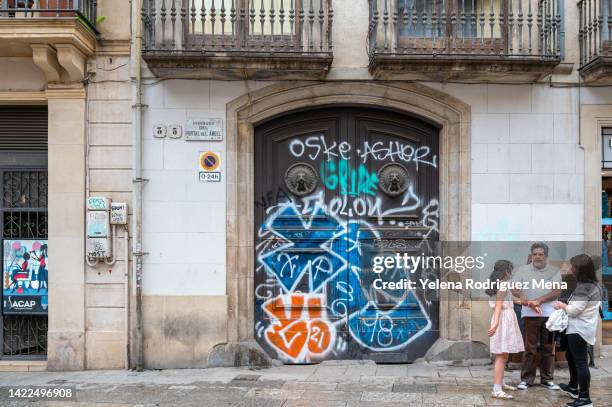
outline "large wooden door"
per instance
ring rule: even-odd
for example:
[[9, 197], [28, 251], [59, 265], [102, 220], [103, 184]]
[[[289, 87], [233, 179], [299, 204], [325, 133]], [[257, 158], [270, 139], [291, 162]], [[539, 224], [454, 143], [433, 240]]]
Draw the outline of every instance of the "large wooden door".
[[405, 362], [421, 357], [438, 337], [438, 304], [419, 290], [381, 288], [381, 283], [418, 279], [424, 271], [396, 267], [376, 274], [372, 267], [375, 256], [428, 255], [434, 250], [438, 237], [438, 129], [428, 123], [390, 111], [352, 107], [334, 107], [291, 114], [257, 126], [255, 146], [255, 338], [270, 355], [288, 363], [308, 363], [331, 359], [373, 359], [378, 361]]

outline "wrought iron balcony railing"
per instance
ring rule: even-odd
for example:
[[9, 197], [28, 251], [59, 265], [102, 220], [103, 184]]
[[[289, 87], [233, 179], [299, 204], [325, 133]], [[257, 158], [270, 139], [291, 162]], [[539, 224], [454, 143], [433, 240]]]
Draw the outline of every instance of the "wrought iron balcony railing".
[[580, 72], [587, 80], [612, 79], [612, 0], [582, 0], [578, 2], [580, 28], [579, 32], [580, 50]]
[[[330, 0], [144, 0], [142, 14], [144, 37], [144, 57], [154, 72], [159, 66], [160, 58], [165, 58], [165, 69], [169, 66], [170, 58], [174, 58], [175, 63], [181, 64], [188, 59], [201, 67], [211, 67], [210, 63], [219, 64], [222, 57], [227, 62], [218, 67], [232, 69], [239, 66], [250, 70], [249, 62], [261, 58], [284, 59], [299, 58], [309, 60], [324, 59], [331, 62], [333, 12]], [[253, 68], [257, 71], [265, 70], [264, 66]]]
[[371, 0], [369, 36], [369, 49], [371, 64], [377, 65], [376, 59], [384, 60], [394, 56], [406, 60], [429, 60], [430, 64], [437, 60], [448, 65], [450, 59], [467, 63], [479, 60], [505, 64], [532, 61], [536, 63], [551, 61], [555, 64], [559, 63], [561, 52], [561, 40], [562, 24], [560, 0]]
[[0, 0], [0, 19], [77, 19], [96, 32], [96, 20], [97, 0]]

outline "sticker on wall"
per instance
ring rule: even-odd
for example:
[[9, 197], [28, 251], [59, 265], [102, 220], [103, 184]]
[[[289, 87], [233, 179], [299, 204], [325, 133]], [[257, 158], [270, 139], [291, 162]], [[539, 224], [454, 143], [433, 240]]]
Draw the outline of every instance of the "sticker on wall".
[[207, 118], [205, 119], [187, 119], [185, 127], [185, 137], [187, 141], [223, 141], [223, 119], [217, 118]]
[[220, 153], [216, 152], [210, 152], [201, 152], [199, 158], [199, 178], [200, 182], [221, 182], [221, 172], [217, 171], [221, 164], [221, 160]]
[[3, 250], [3, 314], [46, 314], [48, 310], [48, 240], [5, 240]]

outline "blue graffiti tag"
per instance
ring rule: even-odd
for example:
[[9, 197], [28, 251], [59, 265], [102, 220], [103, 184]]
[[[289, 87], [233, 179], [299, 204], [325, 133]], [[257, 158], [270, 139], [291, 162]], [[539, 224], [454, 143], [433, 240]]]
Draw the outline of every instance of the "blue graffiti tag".
[[412, 291], [408, 291], [407, 297], [391, 310], [381, 310], [376, 303], [370, 303], [363, 309], [349, 318], [349, 329], [353, 337], [361, 345], [375, 351], [391, 351], [403, 348], [410, 342], [431, 328], [431, 322], [423, 310], [422, 306]]
[[318, 208], [308, 220], [301, 215], [295, 206], [291, 204], [282, 206], [275, 214], [271, 216], [263, 227], [264, 230], [268, 230], [284, 242], [274, 249], [260, 255], [258, 259], [264, 266], [268, 274], [275, 277], [287, 292], [293, 292], [303, 277], [308, 276], [308, 288], [310, 292], [317, 292], [325, 282], [346, 267], [347, 261], [334, 250], [332, 240], [338, 228], [338, 222], [333, 218], [324, 216], [324, 209]]
[[[371, 280], [374, 276], [369, 269], [374, 251], [372, 243], [379, 238], [378, 232], [365, 221], [342, 221], [332, 216], [326, 215], [324, 209], [318, 206], [310, 214], [302, 214], [292, 202], [279, 205], [269, 216], [262, 229], [274, 235], [281, 243], [268, 251], [264, 250], [257, 258], [269, 276], [275, 278], [286, 294], [299, 293], [324, 295], [324, 306], [335, 324], [346, 324], [350, 335], [359, 346], [377, 352], [393, 351], [402, 348], [431, 329], [432, 323], [415, 292], [402, 290], [389, 290], [377, 294], [373, 292]], [[393, 270], [393, 280], [407, 277], [405, 271]], [[383, 295], [385, 300], [379, 303], [376, 295]]]
[[[349, 222], [335, 237], [340, 241], [338, 248], [347, 255], [350, 269], [346, 269], [336, 277], [336, 281], [347, 281], [350, 288], [341, 287], [351, 295], [348, 295], [341, 290], [328, 290], [337, 300], [330, 312], [346, 310], [342, 316], [348, 317], [348, 326], [351, 336], [362, 346], [374, 351], [392, 351], [402, 348], [431, 328], [431, 322], [426, 313], [423, 306], [413, 291], [395, 290], [386, 290], [381, 293], [385, 298], [384, 303], [394, 303], [390, 310], [388, 304], [383, 311], [375, 299], [377, 295], [372, 289], [371, 279], [375, 276], [369, 271], [373, 256], [377, 254], [372, 244], [379, 234], [365, 222]], [[388, 280], [398, 281], [409, 276], [404, 269], [388, 271], [394, 276], [387, 276]]]

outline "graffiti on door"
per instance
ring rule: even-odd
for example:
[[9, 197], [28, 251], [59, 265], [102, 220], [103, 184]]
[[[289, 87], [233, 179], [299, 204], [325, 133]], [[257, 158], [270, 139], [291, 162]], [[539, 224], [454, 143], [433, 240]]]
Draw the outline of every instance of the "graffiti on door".
[[323, 305], [325, 300], [324, 296], [320, 294], [309, 294], [296, 293], [269, 299], [264, 303], [263, 308], [275, 322], [266, 328], [264, 334], [267, 341], [280, 353], [293, 362], [298, 362], [310, 359], [317, 356], [324, 356], [333, 346], [336, 335], [334, 326], [328, 319]]
[[337, 165], [334, 159], [321, 163], [321, 173], [325, 186], [330, 190], [336, 190], [342, 195], [358, 196], [362, 194], [375, 196], [378, 185], [378, 176], [374, 173], [370, 173], [363, 164], [356, 168], [351, 168], [347, 159], [340, 159]]
[[[310, 363], [332, 358], [359, 358], [364, 354], [400, 352], [423, 336], [433, 337], [432, 328], [437, 319], [437, 310], [423, 294], [407, 290], [375, 290], [372, 285], [371, 258], [382, 251], [398, 249], [398, 236], [413, 236], [416, 229], [420, 233], [407, 246], [425, 251], [430, 239], [436, 239], [439, 232], [439, 205], [436, 193], [419, 194], [417, 179], [406, 178], [403, 193], [391, 200], [381, 191], [377, 169], [393, 161], [407, 168], [406, 174], [416, 174], [420, 171], [437, 171], [437, 147], [394, 140], [366, 141], [357, 144], [346, 141], [339, 142], [321, 135], [295, 138], [283, 146], [288, 150], [277, 152], [292, 157], [288, 167], [302, 162], [319, 170], [318, 188], [304, 197], [294, 193], [277, 194], [278, 186], [271, 192], [261, 191], [261, 195], [278, 198], [268, 200], [256, 233], [255, 263], [256, 339], [280, 359], [289, 363]], [[411, 278], [410, 273], [404, 269], [383, 271], [389, 281]], [[395, 235], [388, 239], [390, 229]]]
[[419, 164], [437, 168], [437, 155], [433, 154], [430, 146], [420, 146], [416, 147], [409, 143], [403, 143], [399, 141], [390, 141], [387, 143], [380, 141], [375, 142], [365, 141], [358, 147], [354, 148], [350, 143], [345, 141], [337, 143], [334, 140], [329, 146], [323, 135], [306, 137], [305, 140], [297, 139], [293, 140], [289, 147], [289, 153], [296, 158], [301, 158], [305, 157], [313, 161], [319, 159], [321, 155], [327, 161], [340, 158], [347, 161], [351, 156], [351, 152], [355, 151], [359, 160], [365, 164], [368, 160], [381, 161], [396, 161], [406, 163], [414, 163], [418, 169]]

